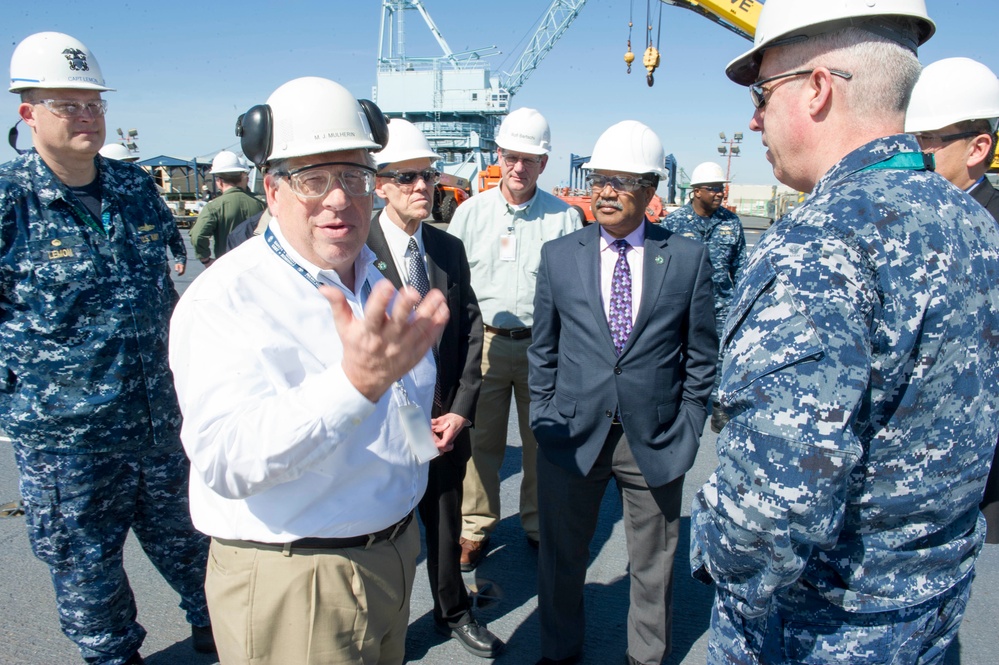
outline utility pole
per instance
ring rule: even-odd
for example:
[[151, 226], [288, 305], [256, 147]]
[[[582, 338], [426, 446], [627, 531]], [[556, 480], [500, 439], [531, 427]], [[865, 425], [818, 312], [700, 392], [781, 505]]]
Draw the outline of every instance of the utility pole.
[[729, 193], [731, 160], [733, 156], [738, 157], [740, 154], [740, 149], [738, 145], [743, 139], [743, 132], [735, 132], [731, 140], [727, 139], [725, 132], [720, 132], [719, 137], [723, 145], [718, 146], [718, 152], [723, 156], [727, 156], [726, 175], [725, 194], [723, 204], [727, 204]]

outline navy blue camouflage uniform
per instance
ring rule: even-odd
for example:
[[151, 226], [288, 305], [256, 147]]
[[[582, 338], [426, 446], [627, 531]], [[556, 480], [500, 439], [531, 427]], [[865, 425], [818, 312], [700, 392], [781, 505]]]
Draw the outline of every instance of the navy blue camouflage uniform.
[[[690, 202], [670, 213], [662, 221], [660, 225], [674, 232], [707, 245], [711, 265], [717, 333], [721, 339], [736, 285], [746, 263], [746, 243], [743, 227], [738, 215], [721, 206], [709, 217], [702, 217], [695, 212]], [[711, 398], [716, 398], [721, 376], [723, 355], [719, 354], [714, 390]]]
[[708, 663], [940, 662], [959, 626], [986, 528], [978, 507], [999, 429], [999, 230], [987, 212], [935, 173], [886, 161], [905, 151], [915, 163], [922, 159], [914, 137], [901, 135], [873, 141], [846, 156], [822, 177], [805, 203], [772, 226], [751, 255], [724, 333], [726, 357], [719, 396], [731, 420], [717, 441], [719, 466], [695, 498], [692, 509], [691, 564], [694, 576], [717, 583], [709, 644]]
[[122, 568], [122, 548], [130, 526], [154, 565], [179, 594], [189, 623], [203, 626], [209, 623], [203, 588], [208, 542], [191, 524], [187, 496], [188, 463], [179, 441], [180, 415], [167, 358], [167, 325], [178, 296], [170, 277], [166, 250], [170, 246], [178, 262], [186, 259], [183, 241], [151, 178], [136, 165], [95, 157], [101, 188], [101, 218], [96, 220], [33, 150], [0, 167], [0, 418], [14, 443], [30, 541], [35, 555], [50, 566], [63, 632], [75, 642], [86, 662], [118, 664], [137, 651], [146, 633], [136, 621], [135, 601]]

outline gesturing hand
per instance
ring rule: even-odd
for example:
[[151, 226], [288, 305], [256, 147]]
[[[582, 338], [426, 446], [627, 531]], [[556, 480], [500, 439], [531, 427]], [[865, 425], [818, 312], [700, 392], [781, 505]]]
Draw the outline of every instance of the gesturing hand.
[[421, 303], [419, 293], [411, 287], [405, 287], [397, 293], [390, 314], [388, 308], [396, 291], [388, 280], [379, 280], [372, 289], [365, 306], [363, 319], [356, 318], [341, 290], [323, 285], [319, 290], [330, 303], [336, 328], [344, 349], [342, 367], [349, 381], [370, 401], [376, 402], [392, 384], [416, 365], [424, 356], [439, 336], [449, 319], [449, 312], [444, 295], [437, 289], [431, 290]]

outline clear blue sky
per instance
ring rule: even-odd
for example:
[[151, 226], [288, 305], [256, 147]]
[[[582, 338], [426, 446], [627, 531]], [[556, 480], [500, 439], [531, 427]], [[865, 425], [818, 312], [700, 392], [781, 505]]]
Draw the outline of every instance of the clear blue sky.
[[[380, 0], [260, 0], [156, 3], [140, 0], [119, 3], [39, 0], [6, 4], [0, 32], [3, 37], [2, 63], [8, 64], [15, 45], [27, 35], [44, 30], [62, 31], [77, 37], [95, 52], [107, 81], [117, 92], [108, 93], [108, 139], [115, 137], [115, 128], [137, 128], [142, 156], [210, 157], [221, 148], [239, 148], [233, 130], [236, 117], [287, 80], [309, 74], [339, 81], [359, 97], [370, 97], [375, 78], [381, 8]], [[637, 119], [653, 127], [688, 174], [701, 161], [725, 161], [717, 153], [718, 133], [744, 132], [741, 156], [732, 160], [732, 181], [750, 184], [775, 184], [757, 134], [747, 130], [752, 109], [746, 89], [727, 81], [724, 65], [749, 47], [750, 43], [692, 12], [663, 4], [659, 48], [663, 57], [654, 88], [648, 88], [638, 62], [627, 76], [624, 63], [630, 10], [634, 6], [633, 50], [640, 62], [644, 44], [645, 3], [640, 0], [589, 0], [572, 26], [515, 97], [512, 107], [529, 106], [543, 111], [553, 128], [553, 153], [540, 185], [549, 189], [568, 178], [569, 153], [589, 154], [600, 132], [622, 119]], [[511, 69], [548, 4], [547, 0], [424, 0], [425, 6], [454, 51], [495, 45], [504, 53], [489, 60], [494, 73]], [[937, 24], [937, 33], [919, 52], [923, 64], [954, 56], [972, 57], [999, 72], [999, 50], [996, 46], [999, 6], [997, 0], [927, 0], [928, 12]], [[441, 51], [416, 12], [407, 12], [407, 54], [438, 56]], [[17, 96], [9, 94], [0, 121], [5, 129], [16, 121]], [[5, 143], [0, 150], [0, 161], [15, 154]], [[22, 130], [20, 146], [27, 145], [29, 133]]]

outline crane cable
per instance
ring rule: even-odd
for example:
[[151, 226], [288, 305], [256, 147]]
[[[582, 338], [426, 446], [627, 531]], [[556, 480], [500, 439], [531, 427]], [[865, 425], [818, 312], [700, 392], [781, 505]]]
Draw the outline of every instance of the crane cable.
[[633, 10], [634, 0], [631, 0], [628, 26], [629, 28], [627, 44], [627, 51], [624, 57], [627, 67], [627, 73], [631, 74], [631, 65], [635, 58], [633, 51], [632, 53], [631, 39], [633, 23]]

